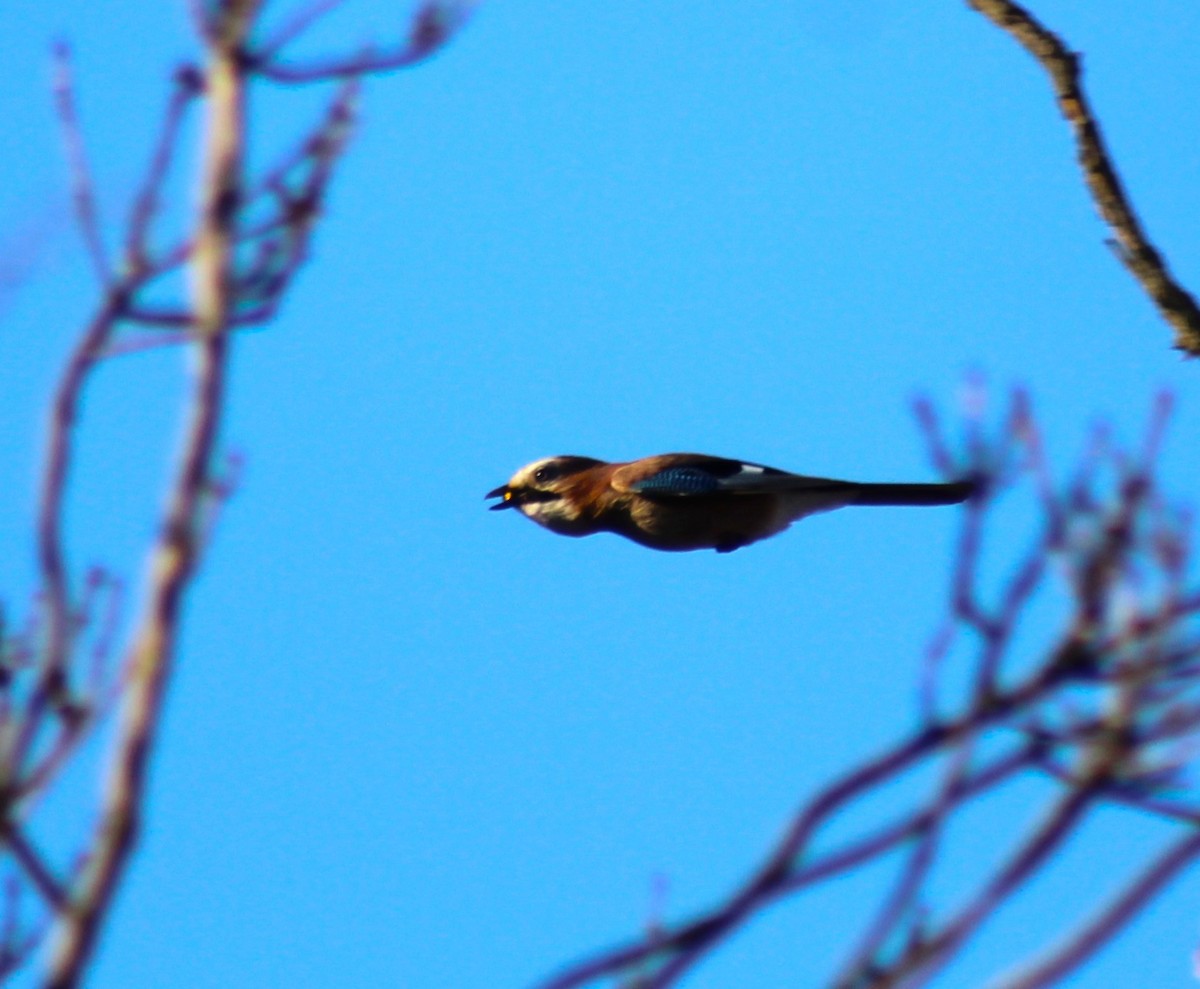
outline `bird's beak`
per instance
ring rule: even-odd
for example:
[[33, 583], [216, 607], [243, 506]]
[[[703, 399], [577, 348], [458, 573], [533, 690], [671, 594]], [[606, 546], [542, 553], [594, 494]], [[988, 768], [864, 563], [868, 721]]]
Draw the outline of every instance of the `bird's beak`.
[[514, 508], [516, 503], [513, 499], [513, 491], [506, 483], [485, 494], [485, 499], [496, 498], [501, 498], [500, 502], [489, 506], [490, 510], [500, 510]]

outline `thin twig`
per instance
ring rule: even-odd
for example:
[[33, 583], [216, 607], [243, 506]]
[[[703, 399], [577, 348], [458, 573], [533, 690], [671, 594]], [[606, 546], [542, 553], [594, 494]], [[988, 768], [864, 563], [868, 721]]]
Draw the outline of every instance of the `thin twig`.
[[260, 75], [275, 82], [293, 84], [365, 77], [411, 67], [431, 57], [438, 52], [466, 25], [478, 0], [430, 0], [419, 9], [413, 20], [409, 36], [405, 41], [389, 49], [380, 50], [370, 47], [354, 55], [294, 63], [280, 62], [276, 57], [281, 46], [271, 44], [267, 51], [254, 53], [253, 68]]
[[923, 885], [936, 858], [943, 832], [942, 825], [951, 812], [960, 805], [959, 795], [968, 776], [973, 747], [970, 738], [951, 755], [950, 765], [941, 782], [935, 798], [917, 835], [915, 847], [892, 892], [868, 927], [865, 935], [833, 983], [838, 987], [855, 985], [860, 974], [875, 964], [876, 955], [892, 936], [898, 924], [908, 915], [922, 892]]
[[131, 210], [125, 246], [127, 261], [134, 270], [149, 267], [147, 243], [151, 225], [157, 211], [160, 193], [179, 143], [179, 133], [187, 109], [199, 93], [202, 83], [198, 71], [189, 65], [177, 71], [174, 88], [166, 110], [156, 146], [151, 158], [147, 174], [141, 185]]
[[67, 903], [67, 895], [62, 885], [50, 872], [45, 864], [41, 855], [37, 852], [15, 822], [0, 823], [0, 839], [8, 848], [15, 859], [50, 908], [56, 911], [64, 909]]
[[[791, 893], [851, 870], [886, 853], [902, 842], [912, 839], [930, 827], [937, 808], [924, 807], [895, 822], [876, 830], [867, 837], [806, 860], [804, 865], [795, 869], [781, 885], [781, 892]], [[1023, 770], [1027, 770], [1034, 755], [1042, 747], [1040, 743], [1029, 741], [984, 769], [978, 770], [954, 789], [950, 794], [957, 808], [963, 806], [976, 796], [986, 793]]]
[[994, 989], [1043, 989], [1070, 974], [1100, 949], [1143, 908], [1158, 891], [1200, 855], [1200, 832], [1192, 831], [1169, 848], [1146, 869], [1101, 911], [1051, 953], [1020, 973], [1000, 979]]
[[315, 0], [288, 19], [265, 41], [256, 48], [256, 57], [260, 60], [269, 62], [275, 59], [287, 45], [305, 33], [319, 21], [343, 4], [347, 0]]
[[[1049, 856], [1073, 834], [1075, 826], [1096, 797], [1095, 787], [1084, 785], [1064, 795], [1033, 834], [1025, 840], [996, 874], [956, 916], [944, 924], [939, 932], [922, 940], [917, 946], [913, 957], [902, 960], [888, 975], [887, 984], [896, 984], [902, 976], [906, 989], [917, 989], [932, 980], [953, 958], [965, 942], [1014, 890], [1032, 874]], [[916, 974], [915, 979], [908, 976], [909, 971]]]
[[107, 286], [111, 280], [111, 270], [103, 240], [96, 202], [93, 179], [84, 148], [84, 142], [75, 103], [70, 49], [64, 40], [54, 46], [53, 55], [55, 68], [53, 90], [55, 105], [63, 136], [71, 175], [72, 196], [78, 224], [94, 271], [101, 285]]
[[1071, 52], [1059, 37], [1040, 23], [1028, 10], [1011, 0], [967, 0], [967, 4], [1016, 39], [1043, 67], [1050, 78], [1061, 113], [1073, 129], [1080, 166], [1098, 212], [1114, 233], [1117, 256], [1142, 286], [1176, 334], [1175, 346], [1191, 356], [1200, 356], [1200, 310], [1194, 297], [1174, 279], [1164, 258], [1151, 243], [1123, 187], [1082, 84], [1079, 55]]
[[44, 937], [44, 923], [36, 925], [23, 935], [20, 908], [22, 885], [15, 876], [8, 876], [4, 884], [4, 917], [0, 933], [0, 977], [5, 977], [19, 968]]

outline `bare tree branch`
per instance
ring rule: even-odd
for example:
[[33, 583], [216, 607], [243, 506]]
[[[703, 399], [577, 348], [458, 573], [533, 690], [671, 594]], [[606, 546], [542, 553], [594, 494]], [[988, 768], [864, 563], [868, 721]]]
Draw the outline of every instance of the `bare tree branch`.
[[347, 0], [315, 0], [307, 6], [299, 10], [288, 19], [265, 41], [258, 45], [256, 55], [261, 61], [271, 61], [290, 44], [304, 34], [318, 22], [344, 4]]
[[1101, 948], [1148, 903], [1151, 898], [1183, 869], [1194, 862], [1200, 854], [1200, 832], [1192, 831], [1173, 845], [1090, 921], [1047, 956], [1022, 973], [1005, 977], [996, 984], [996, 989], [1044, 989], [1073, 972]]
[[[875, 985], [893, 985], [902, 980], [907, 989], [914, 989], [927, 984], [953, 959], [960, 948], [1017, 887], [1045, 862], [1047, 858], [1067, 840], [1092, 800], [1093, 793], [1089, 786], [1067, 792], [1050, 811], [1041, 825], [1009, 858], [1007, 862], [965, 907], [951, 920], [943, 924], [938, 934], [914, 942], [908, 956], [879, 978]], [[916, 979], [909, 976], [909, 971], [918, 973]]]
[[45, 900], [56, 909], [63, 909], [67, 903], [67, 894], [61, 883], [51, 874], [42, 857], [34, 848], [15, 823], [0, 823], [0, 835], [22, 869]]
[[205, 75], [208, 112], [202, 170], [198, 231], [192, 263], [192, 304], [196, 317], [194, 329], [195, 389], [178, 469], [157, 546], [152, 555], [147, 604], [137, 624], [127, 666], [128, 682], [123, 702], [102, 814], [87, 863], [73, 890], [70, 909], [59, 915], [46, 985], [50, 989], [67, 989], [77, 984], [91, 954], [99, 927], [135, 842], [139, 825], [148, 756], [155, 738], [178, 629], [178, 613], [198, 556], [195, 522], [206, 488], [221, 417], [229, 342], [226, 325], [234, 307], [233, 264], [244, 155], [246, 83], [242, 52], [258, 9], [258, 0], [232, 0], [221, 10]]
[[187, 110], [202, 89], [203, 79], [194, 67], [185, 66], [176, 73], [175, 84], [159, 133], [159, 140], [151, 159], [147, 175], [141, 184], [132, 209], [127, 231], [125, 248], [127, 263], [133, 270], [140, 271], [149, 266], [147, 255], [147, 241], [153, 220], [158, 210], [162, 186], [168, 174], [179, 143], [179, 131]]
[[3, 764], [9, 774], [19, 776], [44, 726], [42, 714], [51, 703], [65, 713], [69, 695], [66, 670], [73, 639], [71, 599], [62, 533], [64, 501], [72, 461], [74, 429], [83, 388], [92, 370], [114, 332], [127, 300], [127, 289], [110, 288], [101, 310], [95, 315], [69, 359], [52, 404], [39, 501], [37, 536], [42, 585], [42, 602], [45, 619], [45, 643], [40, 656], [40, 671], [33, 687], [22, 720], [6, 724]]
[[[204, 50], [203, 71], [187, 63], [179, 68], [123, 235], [121, 264], [113, 271], [104, 252], [93, 184], [85, 159], [65, 45], [56, 50], [55, 100], [67, 143], [77, 222], [102, 283], [101, 301], [66, 362], [50, 410], [35, 532], [41, 588], [25, 628], [13, 633], [0, 615], [0, 839], [20, 888], [29, 889], [43, 910], [45, 923], [29, 925], [18, 918], [16, 896], [8, 902], [0, 948], [0, 975], [20, 965], [48, 932], [52, 937], [44, 986], [56, 989], [77, 985], [83, 976], [138, 837], [152, 753], [171, 671], [184, 601], [218, 513], [236, 482], [237, 456], [216, 462], [233, 330], [271, 319], [303, 263], [335, 171], [357, 120], [358, 73], [350, 72], [299, 144], [256, 177], [246, 172], [247, 88], [264, 77], [250, 43], [263, 0], [192, 0], [191, 13]], [[179, 453], [155, 539], [148, 551], [141, 609], [127, 630], [120, 629], [123, 583], [96, 569], [73, 588], [64, 517], [84, 392], [93, 374], [109, 357], [164, 344], [191, 350], [191, 390]], [[27, 818], [98, 725], [115, 722], [99, 819], [84, 840], [79, 862], [65, 868], [43, 859], [27, 835]], [[201, 130], [199, 209], [187, 235], [164, 249], [154, 235], [166, 183], [182, 151], [186, 113], [199, 101], [207, 111]], [[426, 4], [414, 28], [413, 50], [424, 58], [443, 43], [457, 24], [455, 5]], [[277, 34], [268, 53], [273, 58], [335, 4], [321, 0]], [[121, 630], [127, 643], [119, 670], [109, 662]], [[179, 298], [173, 276], [185, 267], [189, 290]]]
[[968, 4], [1014, 38], [1043, 66], [1050, 78], [1060, 111], [1073, 129], [1083, 176], [1099, 213], [1113, 231], [1115, 253], [1155, 303], [1165, 321], [1175, 329], [1175, 346], [1190, 356], [1200, 356], [1200, 310], [1194, 297], [1172, 276], [1166, 261], [1149, 239], [1126, 193], [1103, 138], [1101, 130], [1082, 85], [1079, 55], [1070, 51], [1058, 36], [1041, 24], [1028, 10], [1011, 0], [967, 0]]
[[[440, 51], [467, 23], [478, 0], [429, 0], [417, 10], [408, 37], [403, 42], [384, 49], [369, 47], [353, 55], [337, 56], [301, 63], [280, 62], [276, 57], [281, 46], [279, 36], [254, 53], [253, 66], [258, 73], [272, 81], [289, 84], [308, 83], [378, 74], [414, 66]], [[283, 43], [305, 30], [339, 4], [318, 1], [281, 32]]]
[[909, 915], [922, 893], [924, 884], [935, 861], [942, 837], [942, 829], [946, 819], [958, 804], [964, 784], [968, 778], [973, 740], [969, 741], [953, 753], [938, 796], [922, 819], [920, 827], [916, 834], [916, 844], [893, 892], [868, 928], [866, 935], [845, 964], [842, 973], [834, 979], [834, 984], [851, 986], [860, 983], [877, 964], [878, 957], [899, 926]]

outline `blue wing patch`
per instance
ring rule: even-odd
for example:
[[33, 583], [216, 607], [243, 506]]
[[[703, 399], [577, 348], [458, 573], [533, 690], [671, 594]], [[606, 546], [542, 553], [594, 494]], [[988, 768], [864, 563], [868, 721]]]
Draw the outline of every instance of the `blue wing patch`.
[[674, 467], [659, 472], [632, 485], [632, 490], [645, 494], [684, 495], [706, 494], [715, 492], [721, 488], [720, 479], [707, 471], [693, 467]]

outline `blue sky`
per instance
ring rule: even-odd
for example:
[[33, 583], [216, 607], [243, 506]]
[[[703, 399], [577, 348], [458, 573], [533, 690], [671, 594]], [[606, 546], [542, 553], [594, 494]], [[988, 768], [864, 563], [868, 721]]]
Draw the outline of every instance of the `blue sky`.
[[[154, 778], [147, 834], [102, 945], [93, 986], [526, 986], [573, 957], [637, 933], [655, 911], [680, 919], [724, 896], [766, 851], [800, 801], [831, 774], [881, 749], [913, 725], [919, 660], [941, 614], [958, 511], [840, 511], [736, 554], [654, 554], [609, 536], [569, 541], [484, 509], [483, 494], [531, 459], [560, 452], [618, 459], [694, 449], [855, 480], [918, 480], [933, 476], [908, 404], [918, 392], [953, 410], [968, 372], [1029, 388], [1062, 469], [1100, 417], [1134, 440], [1160, 387], [1179, 395], [1163, 471], [1169, 489], [1186, 501], [1195, 493], [1196, 371], [1169, 348], [1170, 333], [1108, 250], [1040, 69], [963, 3], [915, 5], [569, 3], [486, 4], [463, 37], [431, 64], [368, 85], [362, 119], [306, 268], [276, 323], [238, 341], [225, 443], [246, 465], [193, 595]], [[7, 6], [0, 90], [0, 254], [19, 275], [0, 300], [1, 593], [15, 610], [33, 587], [30, 524], [45, 398], [95, 292], [73, 230], [47, 82], [49, 41], [61, 34], [75, 45], [80, 104], [106, 217], [113, 222], [134, 191], [171, 68], [192, 51], [183, 5], [118, 1]], [[1036, 11], [1085, 55], [1086, 81], [1144, 223], [1186, 284], [1199, 286], [1200, 8], [1186, 0], [1153, 0], [1128, 8], [1039, 1]], [[89, 391], [70, 517], [73, 559], [137, 578], [176, 432], [185, 359], [165, 349], [112, 362]], [[830, 968], [874, 877], [772, 911], [695, 974], [694, 987], [807, 985]], [[972, 986], [1061, 923], [1064, 897], [1102, 892], [1123, 847], [1144, 848], [1140, 825], [1107, 818], [963, 958], [947, 984]], [[1070, 985], [1188, 987], [1200, 920], [1192, 873]], [[317, 93], [265, 89], [255, 100], [255, 160], [266, 162], [317, 114]], [[384, 36], [400, 22], [392, 5], [356, 1], [311, 47]], [[1028, 517], [1014, 509], [997, 535], [992, 564], [1027, 538]], [[963, 864], [1002, 821], [995, 812], [963, 839]], [[39, 838], [63, 844], [69, 799]]]

